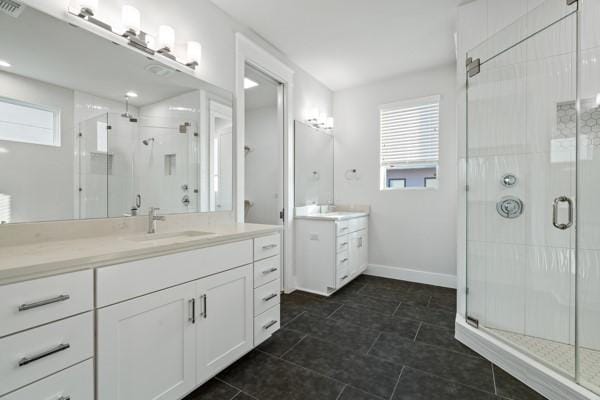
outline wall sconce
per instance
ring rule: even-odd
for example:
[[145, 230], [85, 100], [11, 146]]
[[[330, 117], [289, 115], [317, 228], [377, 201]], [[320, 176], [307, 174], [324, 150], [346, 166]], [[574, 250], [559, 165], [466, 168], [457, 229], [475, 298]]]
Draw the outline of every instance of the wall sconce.
[[153, 55], [154, 51], [148, 47], [145, 32], [141, 31], [141, 19], [140, 12], [135, 7], [128, 5], [124, 5], [122, 9], [122, 20], [125, 30], [123, 36], [129, 40], [129, 44], [134, 47], [145, 52]]
[[191, 67], [189, 68], [195, 69], [199, 65], [202, 55], [202, 47], [200, 43], [193, 41], [189, 41], [187, 44], [187, 61], [186, 66]]
[[159, 49], [158, 53], [164, 56], [173, 60], [176, 60], [175, 56], [170, 52], [174, 48], [175, 42], [175, 32], [173, 28], [167, 25], [159, 25], [158, 44]]
[[325, 124], [325, 129], [328, 130], [333, 130], [334, 126], [334, 118], [332, 117], [328, 117]]
[[319, 114], [319, 110], [317, 108], [313, 108], [308, 111], [306, 115], [306, 122], [312, 125], [318, 123]]
[[309, 109], [305, 114], [306, 123], [316, 129], [322, 129], [328, 131], [332, 131], [334, 127], [334, 117], [328, 117], [326, 113], [322, 113], [316, 108], [312, 109]]

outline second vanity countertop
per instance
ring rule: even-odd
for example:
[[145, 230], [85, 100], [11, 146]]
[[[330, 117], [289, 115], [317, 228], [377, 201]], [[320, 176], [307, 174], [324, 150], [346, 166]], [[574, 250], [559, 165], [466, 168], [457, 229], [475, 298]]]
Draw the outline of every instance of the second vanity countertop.
[[[195, 229], [188, 229], [184, 232], [158, 232], [155, 239], [144, 233], [132, 234], [120, 236], [115, 235], [92, 237], [59, 241], [52, 241], [14, 246], [0, 247], [0, 285], [57, 274], [117, 264], [131, 261], [238, 241], [272, 234], [281, 231], [281, 226], [253, 224], [224, 224], [220, 225], [200, 226]], [[207, 232], [207, 234], [195, 236], [195, 232]], [[176, 234], [190, 232], [190, 235]]]

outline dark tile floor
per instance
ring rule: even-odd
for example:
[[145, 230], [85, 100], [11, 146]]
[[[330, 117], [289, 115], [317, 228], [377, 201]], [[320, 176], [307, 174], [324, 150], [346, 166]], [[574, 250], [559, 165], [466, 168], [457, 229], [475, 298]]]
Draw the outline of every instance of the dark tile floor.
[[485, 399], [538, 400], [545, 399], [499, 368], [453, 339], [456, 304], [456, 291], [449, 289], [362, 275], [329, 298], [298, 291], [282, 297], [282, 329], [271, 338], [190, 395], [184, 400], [243, 400], [247, 399], [270, 400], [382, 400], [466, 400]]

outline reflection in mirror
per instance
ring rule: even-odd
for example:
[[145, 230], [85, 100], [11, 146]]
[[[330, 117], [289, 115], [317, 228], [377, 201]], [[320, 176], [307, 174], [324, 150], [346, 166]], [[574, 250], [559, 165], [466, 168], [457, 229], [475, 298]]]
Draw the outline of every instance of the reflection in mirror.
[[298, 121], [295, 121], [295, 204], [297, 208], [308, 205], [333, 205], [334, 201], [333, 195], [334, 189], [334, 139], [333, 135]]
[[151, 207], [159, 207], [162, 213], [178, 213], [232, 210], [232, 95], [189, 74], [177, 71], [155, 59], [127, 47], [117, 45], [104, 38], [27, 7], [17, 19], [0, 13], [0, 36], [18, 39], [0, 41], [0, 56], [11, 65], [0, 68], [0, 223], [115, 217], [143, 214]]

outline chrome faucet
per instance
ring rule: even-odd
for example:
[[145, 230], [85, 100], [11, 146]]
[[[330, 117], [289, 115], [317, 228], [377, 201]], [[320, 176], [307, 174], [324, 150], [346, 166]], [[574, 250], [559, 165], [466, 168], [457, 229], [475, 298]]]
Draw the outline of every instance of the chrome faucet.
[[157, 211], [161, 209], [153, 207], [150, 207], [148, 214], [148, 229], [147, 233], [152, 234], [156, 233], [156, 221], [164, 221], [166, 218], [162, 216], [157, 215]]

